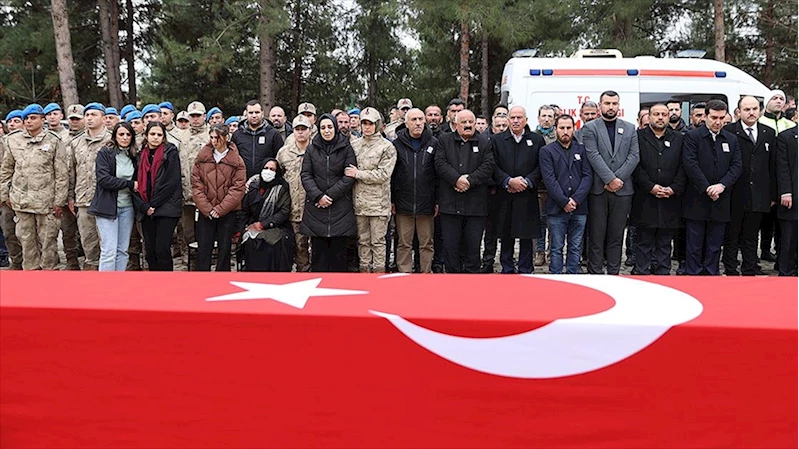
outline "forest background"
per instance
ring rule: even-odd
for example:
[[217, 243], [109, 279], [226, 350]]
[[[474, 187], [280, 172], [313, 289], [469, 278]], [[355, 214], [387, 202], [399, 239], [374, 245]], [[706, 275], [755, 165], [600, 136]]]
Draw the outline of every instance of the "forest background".
[[670, 58], [683, 49], [707, 50], [706, 58], [714, 58], [737, 66], [767, 85], [797, 97], [797, 5], [795, 0], [383, 0], [320, 0], [309, 2], [278, 0], [0, 0], [0, 115], [34, 102], [67, 104], [94, 101], [117, 107], [127, 103], [146, 104], [169, 100], [181, 108], [198, 98], [209, 108], [217, 105], [228, 115], [237, 115], [248, 100], [258, 97], [265, 106], [281, 105], [294, 111], [300, 102], [310, 101], [326, 112], [335, 107], [374, 106], [385, 112], [402, 97], [410, 97], [416, 105], [446, 105], [451, 98], [462, 97], [470, 107], [486, 115], [499, 98], [499, 85], [504, 65], [515, 49], [533, 49], [537, 56], [569, 56], [576, 50], [588, 48], [617, 48], [627, 57], [646, 55]]

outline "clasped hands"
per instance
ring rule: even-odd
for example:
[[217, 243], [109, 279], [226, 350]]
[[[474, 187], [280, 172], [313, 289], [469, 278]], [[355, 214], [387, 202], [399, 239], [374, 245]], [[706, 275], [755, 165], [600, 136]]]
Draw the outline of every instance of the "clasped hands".
[[516, 193], [521, 192], [529, 188], [529, 186], [526, 179], [520, 176], [509, 179], [508, 185], [507, 192], [512, 193]]
[[623, 188], [624, 184], [624, 182], [619, 178], [615, 178], [603, 187], [607, 190], [614, 193]]
[[653, 188], [651, 189], [650, 193], [654, 195], [658, 198], [668, 198], [675, 194], [671, 187], [665, 187], [658, 185], [660, 184], [655, 184]]
[[327, 195], [323, 195], [321, 199], [316, 203], [316, 207], [321, 208], [326, 208], [333, 204], [333, 200]]
[[724, 192], [725, 186], [719, 183], [720, 184], [715, 184], [710, 186], [706, 189], [706, 193], [713, 201], [717, 201], [722, 193]]
[[461, 175], [457, 180], [455, 184], [454, 188], [457, 192], [462, 193], [466, 192], [469, 189], [471, 185], [469, 181], [468, 180], [468, 175]]

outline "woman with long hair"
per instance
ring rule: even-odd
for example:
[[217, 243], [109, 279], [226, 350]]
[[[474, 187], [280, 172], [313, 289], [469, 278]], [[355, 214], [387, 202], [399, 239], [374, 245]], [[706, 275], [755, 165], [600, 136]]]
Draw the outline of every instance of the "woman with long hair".
[[302, 184], [306, 191], [306, 201], [300, 232], [311, 237], [311, 272], [347, 272], [347, 239], [356, 236], [356, 222], [353, 207], [352, 190], [355, 179], [344, 175], [346, 167], [357, 167], [356, 157], [348, 138], [339, 132], [335, 118], [329, 114], [323, 114], [319, 122], [318, 132], [307, 149], [303, 161], [301, 175]]
[[180, 161], [177, 147], [166, 141], [167, 130], [163, 124], [158, 121], [147, 123], [142, 147], [139, 157], [137, 177], [139, 200], [137, 209], [142, 215], [141, 222], [146, 258], [150, 271], [173, 271], [173, 264], [171, 254], [171, 244], [173, 233], [182, 214], [182, 194]]
[[130, 124], [122, 122], [113, 127], [111, 141], [98, 152], [95, 164], [96, 182], [95, 193], [87, 212], [96, 217], [96, 224], [100, 239], [100, 250], [99, 271], [125, 271], [128, 260], [128, 249], [132, 230], [135, 223], [134, 193], [137, 189], [134, 140], [135, 132]]
[[216, 271], [230, 271], [232, 237], [236, 230], [237, 222], [237, 213], [241, 208], [245, 191], [246, 167], [235, 145], [229, 141], [229, 128], [223, 124], [213, 124], [209, 129], [210, 142], [199, 151], [191, 172], [192, 197], [199, 212], [195, 225], [195, 234], [198, 246], [196, 267], [198, 271], [210, 271], [212, 254], [215, 243], [217, 248], [217, 258]]
[[293, 229], [290, 222], [291, 206], [290, 188], [276, 159], [268, 158], [257, 181], [250, 184], [243, 201], [245, 224], [242, 234], [244, 271], [276, 271], [291, 272], [295, 247]]

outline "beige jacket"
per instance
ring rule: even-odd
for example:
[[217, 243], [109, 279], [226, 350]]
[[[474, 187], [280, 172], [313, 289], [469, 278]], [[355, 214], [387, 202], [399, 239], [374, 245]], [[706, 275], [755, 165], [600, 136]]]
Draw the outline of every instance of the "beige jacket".
[[289, 185], [292, 208], [290, 217], [290, 221], [295, 222], [301, 222], [302, 220], [305, 203], [306, 193], [301, 181], [302, 162], [306, 151], [301, 151], [297, 145], [295, 139], [291, 139], [291, 143], [285, 144], [277, 153], [276, 159], [284, 171], [284, 178]]
[[367, 216], [387, 216], [391, 215], [390, 194], [390, 180], [396, 161], [396, 149], [392, 143], [377, 133], [373, 136], [358, 138], [352, 144], [356, 156], [358, 171], [354, 188], [354, 209], [356, 215]]
[[51, 214], [54, 206], [65, 206], [67, 202], [69, 178], [68, 152], [64, 143], [57, 134], [46, 130], [34, 137], [24, 130], [18, 130], [8, 135], [6, 142], [7, 146], [0, 169], [0, 201], [4, 202], [10, 200], [14, 211], [38, 214]]
[[190, 128], [189, 132], [184, 134], [184, 138], [188, 136], [187, 140], [184, 140], [179, 148], [180, 161], [182, 173], [182, 184], [184, 201], [184, 205], [195, 205], [192, 195], [191, 173], [200, 150], [210, 141], [209, 132], [209, 127], [205, 125], [200, 128]]
[[76, 207], [89, 207], [94, 196], [96, 185], [96, 177], [95, 162], [99, 150], [109, 142], [112, 134], [103, 127], [101, 134], [96, 137], [90, 137], [88, 132], [81, 133], [71, 141], [69, 146], [70, 162], [70, 182], [69, 199], [74, 199]]

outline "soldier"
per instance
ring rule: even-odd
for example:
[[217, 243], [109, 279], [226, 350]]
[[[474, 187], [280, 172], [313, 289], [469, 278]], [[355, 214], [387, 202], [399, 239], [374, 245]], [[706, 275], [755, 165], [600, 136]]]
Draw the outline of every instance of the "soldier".
[[238, 116], [232, 116], [225, 120], [225, 125], [228, 126], [229, 130], [229, 134], [231, 135], [237, 131], [239, 126], [240, 117]]
[[[4, 235], [10, 261], [10, 269], [15, 270], [22, 270], [22, 249], [15, 232], [15, 213], [10, 207], [6, 206], [4, 202], [0, 202], [0, 227]], [[15, 126], [22, 123], [21, 117], [22, 115], [22, 110], [13, 110], [8, 113], [6, 117], [6, 122], [9, 126], [13, 122]], [[0, 137], [0, 166], [2, 166], [2, 161], [7, 145], [6, 140], [7, 134]], [[16, 127], [11, 132], [20, 128]]]
[[135, 111], [128, 112], [125, 117], [125, 121], [130, 124], [133, 128], [135, 133], [135, 146], [137, 150], [140, 149], [144, 141], [144, 124], [141, 112], [134, 110]]
[[397, 131], [404, 128], [405, 115], [413, 106], [411, 100], [407, 98], [401, 98], [397, 104], [397, 114], [396, 119], [387, 125], [386, 124], [385, 132], [386, 136], [390, 141], [394, 141], [397, 136]]
[[22, 110], [17, 109], [9, 112], [6, 117], [6, 124], [8, 128], [9, 133], [23, 128], [24, 124], [22, 118]]
[[[67, 109], [67, 115], [69, 126], [69, 139], [73, 138], [79, 134], [84, 131], [85, 125], [83, 114], [84, 105], [76, 104], [72, 104]], [[67, 142], [65, 139], [65, 145]]]
[[310, 130], [312, 125], [308, 118], [299, 114], [293, 121], [293, 131], [291, 135], [295, 136], [291, 144], [286, 144], [277, 152], [277, 159], [285, 173], [284, 178], [289, 184], [292, 208], [290, 219], [294, 232], [296, 250], [295, 256], [296, 272], [306, 272], [310, 271], [309, 237], [299, 232], [305, 205], [305, 190], [302, 185], [300, 176], [302, 168], [302, 163], [305, 152], [310, 142]]
[[[183, 132], [187, 131], [190, 127], [189, 118], [187, 111], [180, 111], [177, 115], [176, 124], [177, 128]], [[181, 140], [184, 140], [181, 136]]]
[[105, 107], [105, 115], [103, 121], [106, 128], [110, 133], [119, 122], [120, 120], [119, 114], [116, 108], [112, 107]]
[[208, 112], [206, 118], [209, 126], [217, 124], [224, 124], [224, 116], [220, 108], [216, 107], [212, 107]]
[[353, 146], [358, 166], [351, 165], [345, 169], [345, 175], [356, 180], [353, 190], [355, 215], [358, 232], [358, 246], [361, 272], [385, 272], [384, 262], [386, 258], [386, 235], [389, 218], [391, 214], [390, 179], [396, 162], [396, 148], [378, 132], [383, 118], [375, 108], [367, 107], [360, 114], [363, 137], [354, 141]]
[[142, 115], [142, 119], [145, 126], [152, 121], [161, 121], [161, 109], [155, 104], [147, 104], [141, 111]]
[[[210, 142], [209, 127], [205, 122], [206, 114], [205, 106], [200, 101], [194, 101], [188, 105], [187, 110], [189, 117], [190, 127], [185, 141], [179, 154], [182, 173], [182, 183], [184, 199], [182, 217], [180, 221], [182, 227], [184, 244], [189, 245], [195, 241], [195, 220], [196, 210], [191, 191], [191, 170], [199, 152], [206, 143]], [[187, 253], [183, 259], [187, 261]]]
[[168, 132], [173, 132], [176, 128], [174, 121], [175, 115], [174, 111], [174, 107], [171, 102], [166, 101], [159, 104], [158, 105], [161, 113], [160, 120], [162, 124], [164, 124]]
[[353, 108], [348, 111], [349, 120], [350, 136], [355, 138], [362, 137], [360, 130], [360, 108]]
[[127, 114], [136, 110], [137, 110], [135, 106], [131, 104], [129, 104], [125, 106], [120, 110], [120, 119], [126, 121], [127, 121]]
[[32, 104], [25, 108], [22, 115], [25, 125], [25, 130], [10, 134], [7, 139], [8, 146], [5, 152], [0, 173], [0, 200], [15, 211], [17, 220], [15, 232], [22, 246], [23, 258], [23, 270], [54, 269], [58, 259], [57, 250], [58, 220], [67, 201], [69, 169], [65, 147], [58, 134], [43, 130], [44, 120], [44, 110], [39, 104]]
[[84, 109], [84, 118], [86, 125], [86, 130], [71, 141], [69, 145], [69, 152], [71, 159], [70, 170], [69, 209], [77, 218], [77, 222], [85, 257], [83, 271], [97, 271], [99, 267], [100, 247], [95, 217], [87, 212], [94, 196], [96, 181], [95, 163], [98, 151], [110, 140], [110, 134], [104, 125], [103, 120], [105, 107], [99, 103], [88, 103]]
[[68, 142], [70, 135], [69, 130], [62, 125], [62, 121], [64, 117], [63, 111], [62, 111], [60, 106], [56, 103], [50, 103], [44, 107], [44, 112], [48, 130], [57, 133], [63, 142]]

